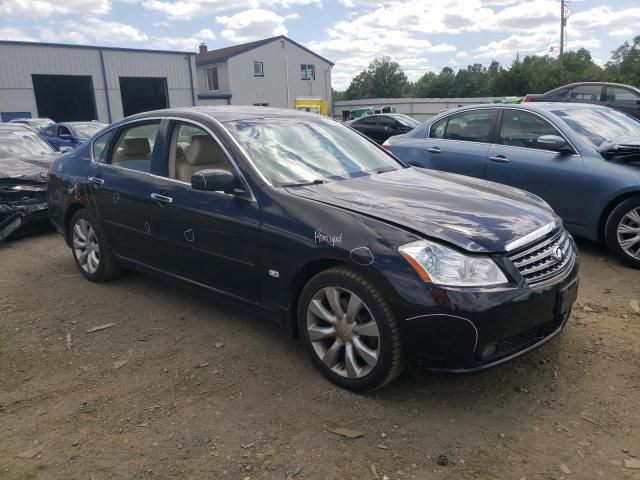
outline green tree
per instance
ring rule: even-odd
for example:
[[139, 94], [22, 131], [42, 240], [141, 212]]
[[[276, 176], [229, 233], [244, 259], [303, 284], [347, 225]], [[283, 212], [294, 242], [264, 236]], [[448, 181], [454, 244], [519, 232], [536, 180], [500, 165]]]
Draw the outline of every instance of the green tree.
[[632, 85], [640, 88], [640, 35], [633, 37], [633, 43], [631, 46], [628, 41], [612, 52], [611, 60], [606, 65], [605, 72], [608, 79], [615, 82], [624, 83]]
[[381, 57], [374, 60], [367, 69], [356, 76], [350, 84], [345, 93], [348, 99], [375, 98], [395, 98], [400, 97], [410, 91], [406, 75], [401, 69], [399, 64], [388, 57]]

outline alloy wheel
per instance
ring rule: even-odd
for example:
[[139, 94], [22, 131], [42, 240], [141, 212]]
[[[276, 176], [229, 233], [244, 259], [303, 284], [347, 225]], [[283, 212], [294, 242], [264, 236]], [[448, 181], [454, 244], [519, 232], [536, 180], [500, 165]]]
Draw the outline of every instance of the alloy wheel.
[[81, 268], [86, 272], [90, 274], [95, 274], [99, 268], [100, 260], [100, 251], [97, 237], [95, 231], [89, 222], [81, 217], [75, 224], [73, 228], [73, 247], [76, 258]]
[[315, 353], [325, 366], [340, 376], [355, 379], [366, 377], [376, 366], [380, 356], [380, 333], [375, 319], [364, 302], [352, 292], [343, 288], [330, 286], [318, 290], [311, 299], [307, 308], [306, 324], [308, 337]]
[[640, 207], [630, 209], [621, 219], [617, 228], [617, 237], [619, 245], [628, 255], [637, 260], [640, 260]]

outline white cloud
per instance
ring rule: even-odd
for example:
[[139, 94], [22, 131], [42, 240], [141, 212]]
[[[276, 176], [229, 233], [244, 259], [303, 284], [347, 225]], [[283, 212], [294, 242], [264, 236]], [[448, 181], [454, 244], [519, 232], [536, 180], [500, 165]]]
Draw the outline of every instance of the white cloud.
[[35, 41], [36, 39], [30, 36], [23, 33], [21, 29], [10, 27], [0, 28], [0, 40], [23, 41]]
[[51, 27], [45, 27], [40, 29], [40, 37], [44, 40], [50, 42], [68, 42], [82, 44], [86, 43], [117, 44], [148, 41], [148, 37], [145, 33], [129, 25], [118, 22], [109, 21], [105, 21], [95, 17], [83, 17], [81, 21], [69, 20], [55, 24]]
[[585, 29], [589, 29], [605, 27], [616, 28], [623, 28], [640, 23], [640, 7], [623, 9], [617, 11], [608, 6], [604, 5], [576, 13], [570, 16], [569, 22], [574, 28]]
[[190, 20], [196, 17], [200, 17], [213, 14], [218, 14], [224, 11], [241, 8], [253, 9], [257, 9], [261, 7], [280, 7], [289, 8], [296, 5], [303, 5], [316, 4], [321, 5], [321, 0], [250, 0], [243, 2], [239, 2], [232, 0], [180, 0], [176, 1], [162, 0], [131, 0], [129, 1], [139, 3], [146, 9], [160, 12], [167, 16], [170, 20]]
[[110, 0], [2, 0], [0, 3], [0, 16], [48, 17], [52, 15], [65, 14], [73, 14], [77, 15], [86, 14], [91, 14], [96, 15], [108, 13], [111, 8]]
[[609, 32], [608, 33], [609, 36], [613, 37], [632, 38], [634, 33], [632, 29], [630, 28], [620, 28], [622, 29], [613, 30]]
[[199, 44], [208, 40], [215, 40], [216, 37], [213, 31], [209, 29], [204, 29], [188, 37], [153, 37], [150, 45], [154, 48], [187, 51], [197, 51]]
[[280, 35], [287, 35], [287, 30], [284, 24], [285, 18], [271, 11], [260, 9], [250, 9], [235, 14], [231, 16], [220, 16], [216, 17], [216, 22], [221, 24], [226, 28], [221, 32], [221, 36], [233, 42], [245, 42]]

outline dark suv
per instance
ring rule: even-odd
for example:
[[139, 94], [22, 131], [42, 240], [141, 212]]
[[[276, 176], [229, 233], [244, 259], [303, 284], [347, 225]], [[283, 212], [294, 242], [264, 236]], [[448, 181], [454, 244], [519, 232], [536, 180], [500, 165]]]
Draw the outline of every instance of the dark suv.
[[620, 84], [597, 82], [585, 82], [583, 83], [574, 83], [560, 87], [543, 94], [527, 94], [524, 100], [526, 102], [559, 102], [586, 103], [604, 105], [616, 109], [634, 117], [640, 119], [640, 90], [632, 86]]

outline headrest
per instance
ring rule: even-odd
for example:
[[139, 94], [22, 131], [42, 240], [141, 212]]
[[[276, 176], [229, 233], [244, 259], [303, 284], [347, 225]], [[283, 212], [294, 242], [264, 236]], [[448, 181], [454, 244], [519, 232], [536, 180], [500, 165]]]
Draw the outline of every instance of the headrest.
[[129, 156], [146, 155], [150, 153], [151, 151], [149, 140], [146, 138], [125, 138], [122, 145], [124, 155]]
[[185, 152], [185, 157], [188, 164], [192, 165], [215, 164], [224, 162], [224, 158], [223, 153], [220, 147], [210, 135], [193, 135], [190, 147]]

